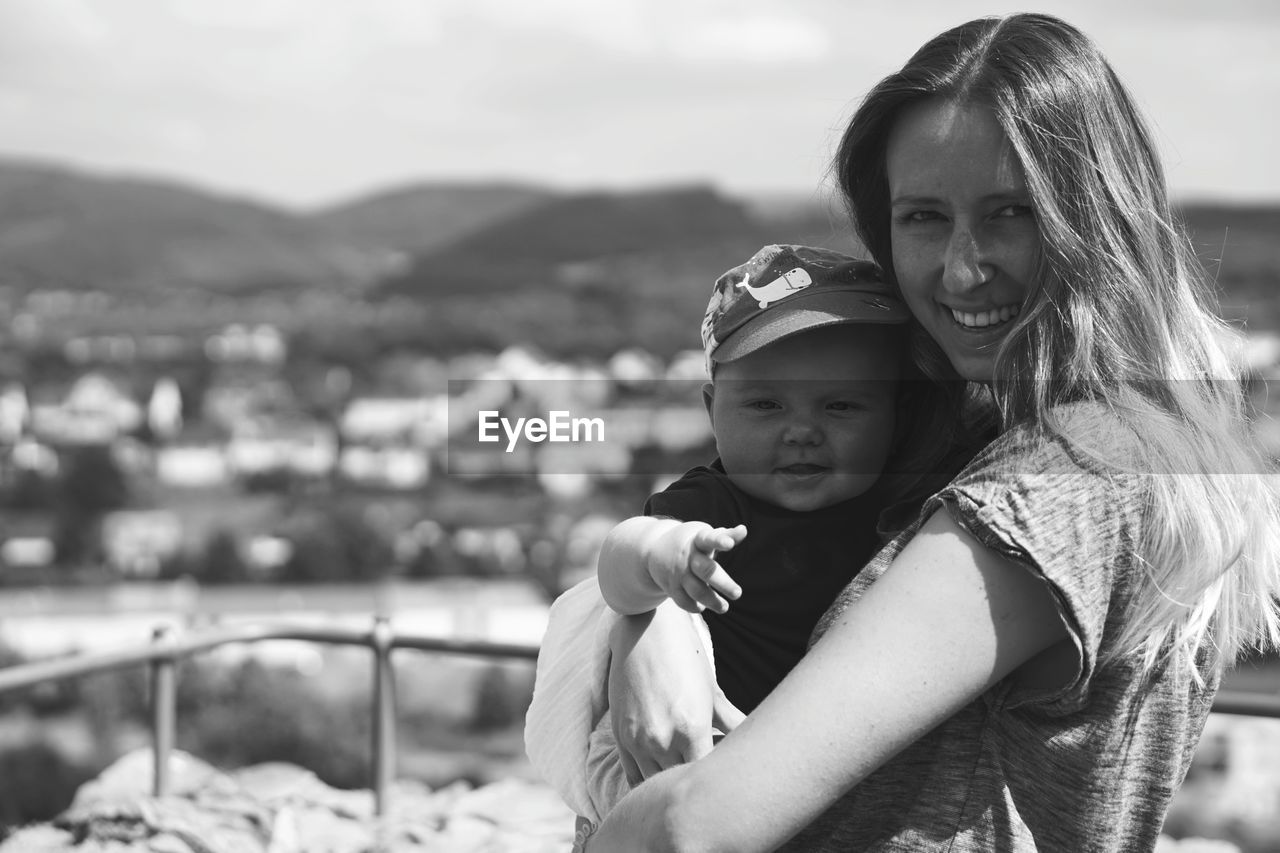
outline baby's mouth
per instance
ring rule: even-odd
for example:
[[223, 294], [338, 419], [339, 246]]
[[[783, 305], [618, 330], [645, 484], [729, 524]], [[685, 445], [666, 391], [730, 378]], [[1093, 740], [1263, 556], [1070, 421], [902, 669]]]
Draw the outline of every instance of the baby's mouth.
[[787, 475], [800, 477], [811, 476], [823, 473], [827, 471], [827, 467], [811, 463], [794, 463], [775, 469], [779, 472]]

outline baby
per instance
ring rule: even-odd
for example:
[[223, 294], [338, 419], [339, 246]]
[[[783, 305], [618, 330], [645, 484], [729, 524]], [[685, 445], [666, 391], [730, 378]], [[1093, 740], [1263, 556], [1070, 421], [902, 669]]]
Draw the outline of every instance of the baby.
[[614, 531], [599, 563], [599, 587], [608, 605], [622, 615], [647, 612], [669, 597], [687, 611], [703, 613], [713, 643], [718, 684], [732, 703], [746, 713], [753, 709], [799, 660], [818, 617], [878, 547], [877, 520], [885, 498], [875, 487], [893, 447], [898, 406], [898, 377], [908, 312], [872, 265], [825, 249], [772, 245], [718, 279], [701, 329], [711, 381], [702, 388], [719, 458], [706, 467], [695, 468], [647, 502], [642, 517], [630, 519]]
[[668, 598], [692, 613], [725, 697], [745, 713], [754, 708], [800, 660], [817, 619], [881, 544], [876, 523], [888, 500], [880, 477], [895, 447], [908, 311], [874, 265], [825, 249], [797, 246], [769, 246], [717, 279], [701, 328], [710, 381], [702, 388], [719, 455], [709, 466], [695, 468], [647, 501], [643, 515], [626, 520], [611, 533], [600, 557], [598, 576], [566, 592], [554, 603], [539, 659], [534, 698], [526, 722], [526, 748], [534, 765], [586, 821], [598, 821], [629, 788], [612, 744], [607, 705], [608, 631], [620, 615], [648, 612]]

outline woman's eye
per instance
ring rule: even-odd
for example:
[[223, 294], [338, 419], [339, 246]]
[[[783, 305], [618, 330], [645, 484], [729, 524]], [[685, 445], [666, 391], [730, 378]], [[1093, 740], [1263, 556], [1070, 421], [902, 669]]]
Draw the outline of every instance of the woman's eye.
[[1030, 217], [1034, 217], [1034, 211], [1032, 207], [1028, 205], [1014, 204], [1000, 208], [996, 213], [997, 218], [1007, 218]]
[[930, 210], [913, 210], [899, 214], [896, 221], [900, 224], [913, 224], [937, 221], [943, 219], [942, 215], [936, 211]]

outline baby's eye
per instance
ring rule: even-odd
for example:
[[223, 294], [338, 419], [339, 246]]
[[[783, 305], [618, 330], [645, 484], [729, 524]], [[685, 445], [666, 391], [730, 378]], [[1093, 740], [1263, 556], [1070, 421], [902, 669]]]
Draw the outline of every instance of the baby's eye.
[[764, 399], [765, 400], [755, 400], [747, 402], [747, 407], [759, 411], [772, 411], [781, 407], [777, 401]]
[[845, 412], [856, 411], [861, 408], [857, 403], [850, 401], [833, 401], [827, 405], [828, 410], [839, 412]]

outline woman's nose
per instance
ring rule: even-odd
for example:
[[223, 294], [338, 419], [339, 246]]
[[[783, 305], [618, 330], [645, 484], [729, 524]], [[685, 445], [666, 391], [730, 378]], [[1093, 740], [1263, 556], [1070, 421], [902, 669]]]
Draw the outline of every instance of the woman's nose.
[[956, 228], [948, 244], [944, 261], [943, 284], [948, 291], [955, 293], [962, 293], [976, 288], [989, 281], [994, 275], [993, 266], [986, 260], [984, 249], [977, 234], [966, 228]]

